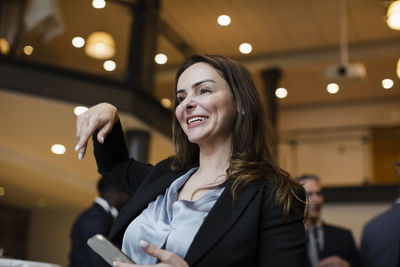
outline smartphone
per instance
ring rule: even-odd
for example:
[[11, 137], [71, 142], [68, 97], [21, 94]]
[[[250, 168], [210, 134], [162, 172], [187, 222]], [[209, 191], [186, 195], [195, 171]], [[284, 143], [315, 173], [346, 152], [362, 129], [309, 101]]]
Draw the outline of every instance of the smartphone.
[[114, 261], [118, 260], [127, 263], [134, 264], [134, 262], [125, 254], [118, 248], [107, 239], [107, 238], [100, 234], [97, 234], [87, 240], [87, 242], [88, 246], [92, 249], [98, 254], [108, 263], [112, 266]]

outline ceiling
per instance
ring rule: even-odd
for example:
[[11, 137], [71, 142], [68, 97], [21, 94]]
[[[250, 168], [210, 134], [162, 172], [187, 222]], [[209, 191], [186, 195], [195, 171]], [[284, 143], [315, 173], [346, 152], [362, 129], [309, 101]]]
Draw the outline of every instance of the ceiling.
[[[288, 98], [277, 100], [281, 109], [304, 106], [400, 97], [400, 81], [395, 74], [396, 62], [400, 55], [400, 31], [394, 31], [388, 28], [384, 19], [388, 2], [376, 0], [348, 0], [346, 10], [348, 28], [349, 56], [350, 62], [360, 62], [366, 66], [367, 76], [363, 81], [341, 81], [339, 94], [331, 95], [325, 89], [328, 82], [324, 75], [326, 68], [340, 63], [339, 42], [339, 0], [326, 1], [316, 0], [224, 0], [207, 1], [166, 0], [161, 2], [161, 18], [171, 26], [196, 52], [210, 54], [222, 54], [237, 60], [250, 69], [262, 94], [263, 84], [259, 74], [262, 70], [278, 66], [284, 74], [278, 85], [288, 89]], [[96, 168], [93, 157], [89, 155], [84, 161], [77, 161], [73, 152], [75, 116], [72, 112], [74, 104], [35, 96], [16, 93], [8, 88], [0, 88], [0, 122], [2, 126], [0, 133], [0, 186], [6, 187], [6, 196], [0, 197], [1, 201], [28, 208], [36, 207], [39, 199], [45, 199], [47, 207], [81, 207], [87, 204], [95, 194], [93, 186], [97, 177]], [[106, 8], [98, 10], [91, 6], [91, 1], [60, 0], [60, 8], [64, 24], [64, 33], [45, 43], [37, 32], [23, 31], [16, 57], [75, 70], [120, 79], [125, 76], [130, 30], [132, 19], [129, 9], [125, 6], [112, 1], [107, 2]], [[97, 30], [108, 31], [116, 40], [117, 52], [113, 59], [117, 64], [116, 71], [109, 73], [102, 69], [102, 62], [88, 57], [82, 49], [73, 48], [70, 40], [75, 36], [87, 37], [90, 33]], [[153, 93], [156, 98], [172, 98], [174, 73], [184, 57], [163, 35], [159, 34], [157, 51], [168, 55], [168, 63], [156, 67], [156, 81]], [[68, 151], [62, 157], [49, 153], [48, 146], [54, 143], [65, 143]], [[233, 21], [228, 27], [219, 26], [215, 21], [220, 14], [228, 14]], [[132, 115], [123, 114], [126, 126], [146, 127]], [[238, 51], [238, 45], [245, 41], [253, 46], [253, 52], [245, 56]], [[384, 90], [380, 84], [383, 78], [391, 78], [396, 83], [392, 89]], [[34, 53], [30, 56], [23, 55], [20, 49], [27, 44], [34, 46]]]

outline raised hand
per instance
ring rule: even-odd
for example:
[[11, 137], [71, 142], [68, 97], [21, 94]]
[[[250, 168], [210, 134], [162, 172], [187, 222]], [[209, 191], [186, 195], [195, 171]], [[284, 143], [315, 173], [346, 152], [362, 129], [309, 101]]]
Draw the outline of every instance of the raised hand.
[[82, 114], [78, 116], [76, 126], [76, 132], [77, 144], [75, 150], [79, 152], [78, 157], [80, 160], [84, 157], [86, 150], [87, 144], [89, 139], [98, 128], [97, 140], [101, 143], [103, 143], [106, 136], [111, 130], [115, 122], [118, 118], [118, 111], [116, 107], [108, 103], [100, 103], [90, 108]]

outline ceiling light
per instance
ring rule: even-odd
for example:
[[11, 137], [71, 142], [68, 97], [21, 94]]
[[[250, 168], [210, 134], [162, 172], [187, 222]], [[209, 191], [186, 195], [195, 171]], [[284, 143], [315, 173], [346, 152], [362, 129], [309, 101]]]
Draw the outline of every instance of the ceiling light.
[[83, 113], [87, 110], [88, 110], [88, 108], [83, 106], [78, 106], [74, 108], [74, 113], [77, 117], [78, 116]]
[[386, 18], [386, 22], [388, 26], [392, 29], [396, 30], [400, 30], [400, 0], [398, 0], [391, 3], [387, 11]]
[[160, 101], [162, 106], [165, 108], [170, 108], [172, 104], [170, 99], [166, 98], [162, 98], [164, 99], [160, 99], [162, 100]]
[[248, 43], [242, 43], [239, 47], [239, 51], [244, 54], [247, 54], [251, 53], [252, 49], [252, 46]]
[[1, 186], [0, 187], [0, 196], [5, 196], [6, 192], [5, 193], [5, 188]]
[[288, 94], [287, 89], [283, 88], [280, 88], [276, 89], [275, 93], [276, 97], [281, 98], [286, 98], [287, 94]]
[[392, 88], [394, 84], [393, 80], [389, 79], [385, 79], [383, 80], [382, 81], [382, 86], [384, 89], [388, 89]]
[[97, 9], [101, 9], [105, 7], [106, 5], [106, 4], [105, 0], [93, 0], [92, 2], [92, 6]]
[[397, 75], [400, 80], [400, 58], [399, 58], [397, 63], [396, 72]]
[[8, 54], [10, 49], [9, 42], [4, 38], [0, 38], [0, 54]]
[[60, 144], [54, 144], [53, 146], [52, 144], [51, 151], [55, 154], [64, 154], [66, 150], [65, 146]]
[[158, 64], [165, 64], [168, 60], [167, 56], [165, 54], [161, 53], [157, 54], [154, 58], [155, 62]]
[[79, 48], [83, 47], [85, 43], [85, 40], [81, 37], [75, 37], [72, 39], [72, 43], [74, 47]]
[[103, 67], [106, 71], [114, 71], [116, 68], [116, 63], [112, 60], [108, 60], [104, 62]]
[[218, 24], [222, 26], [226, 26], [230, 24], [231, 22], [231, 18], [227, 15], [220, 15], [217, 19]]
[[331, 94], [335, 94], [339, 91], [339, 87], [338, 84], [334, 83], [329, 83], [327, 86], [327, 91]]
[[98, 31], [100, 32], [95, 32], [91, 33], [87, 39], [85, 49], [86, 54], [91, 57], [98, 59], [107, 59], [113, 57], [115, 54], [115, 43], [113, 38], [109, 33], [105, 32], [102, 32]]
[[28, 45], [24, 47], [23, 50], [26, 55], [30, 55], [32, 54], [34, 49], [33, 48], [32, 46]]

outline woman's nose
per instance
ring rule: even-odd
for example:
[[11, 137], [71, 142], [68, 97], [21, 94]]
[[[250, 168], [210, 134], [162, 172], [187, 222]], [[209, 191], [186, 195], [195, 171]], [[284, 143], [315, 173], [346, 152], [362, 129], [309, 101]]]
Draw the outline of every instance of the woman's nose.
[[195, 104], [196, 105], [194, 100], [191, 98], [187, 97], [185, 100], [184, 104], [184, 108], [187, 110], [191, 110], [195, 108]]

